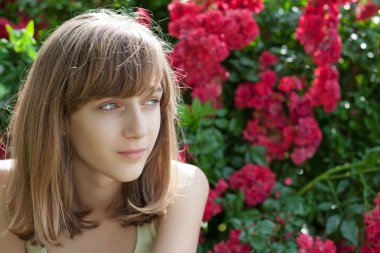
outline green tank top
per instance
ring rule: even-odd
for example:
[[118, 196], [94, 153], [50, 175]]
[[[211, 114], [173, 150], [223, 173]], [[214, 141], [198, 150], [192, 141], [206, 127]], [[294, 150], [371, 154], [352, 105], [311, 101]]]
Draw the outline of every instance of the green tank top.
[[[135, 253], [151, 253], [153, 249], [154, 242], [156, 235], [156, 230], [153, 222], [149, 223], [145, 223], [144, 225], [138, 226], [137, 227], [137, 239], [136, 246], [134, 252]], [[26, 253], [47, 253], [47, 252], [46, 248], [31, 245], [30, 242], [26, 242]]]

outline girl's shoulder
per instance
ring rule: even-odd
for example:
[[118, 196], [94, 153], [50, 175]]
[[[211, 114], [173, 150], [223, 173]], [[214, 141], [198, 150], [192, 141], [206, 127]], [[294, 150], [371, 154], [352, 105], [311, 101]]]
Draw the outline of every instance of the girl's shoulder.
[[168, 206], [167, 213], [159, 218], [159, 222], [156, 241], [153, 252], [159, 252], [174, 253], [178, 252], [189, 253], [195, 252], [196, 250], [202, 218], [209, 191], [209, 184], [206, 176], [201, 169], [192, 165], [175, 161], [177, 162], [173, 162], [173, 170], [175, 177], [175, 191], [176, 195], [171, 205]]
[[176, 185], [179, 189], [183, 188], [187, 188], [187, 190], [189, 190], [189, 186], [196, 186], [194, 185], [202, 186], [208, 189], [208, 185], [209, 185], [207, 178], [203, 171], [199, 168], [193, 165], [177, 161], [173, 161], [173, 165], [174, 169], [173, 171], [175, 176]]

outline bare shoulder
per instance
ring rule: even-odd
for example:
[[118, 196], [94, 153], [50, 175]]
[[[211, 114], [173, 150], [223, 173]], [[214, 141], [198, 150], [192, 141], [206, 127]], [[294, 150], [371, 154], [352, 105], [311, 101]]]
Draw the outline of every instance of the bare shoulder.
[[174, 168], [176, 179], [176, 191], [177, 195], [174, 199], [172, 204], [168, 206], [166, 215], [161, 217], [156, 240], [153, 252], [158, 253], [164, 252], [167, 253], [175, 253], [179, 252], [188, 253], [192, 253], [196, 251], [202, 219], [209, 191], [209, 184], [206, 176], [201, 169], [195, 166], [178, 162], [174, 162]]
[[193, 165], [180, 162], [177, 161], [172, 163], [174, 163], [176, 182], [176, 186], [179, 193], [183, 193], [185, 194], [189, 191], [200, 190], [198, 191], [202, 192], [207, 195], [209, 190], [209, 185], [207, 177], [201, 169]]
[[4, 191], [9, 179], [9, 173], [11, 165], [11, 160], [0, 160], [0, 246], [1, 252], [23, 253], [25, 252], [24, 245], [23, 241], [13, 234], [8, 231], [9, 219], [5, 211], [3, 199], [2, 200]]

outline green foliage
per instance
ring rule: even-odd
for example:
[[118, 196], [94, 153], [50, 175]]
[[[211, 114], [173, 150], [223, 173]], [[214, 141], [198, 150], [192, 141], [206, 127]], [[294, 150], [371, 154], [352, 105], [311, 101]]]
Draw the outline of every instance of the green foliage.
[[[234, 170], [233, 168], [240, 167], [247, 163], [266, 164], [264, 157], [265, 148], [259, 147], [252, 147], [247, 143], [238, 138], [231, 138], [232, 135], [237, 137], [241, 135], [244, 123], [235, 116], [230, 116], [231, 112], [224, 108], [216, 111], [209, 103], [201, 104], [199, 100], [195, 99], [191, 106], [186, 105], [182, 105], [179, 110], [182, 126], [186, 131], [185, 139], [183, 140], [183, 144], [189, 147], [192, 161], [202, 168], [211, 182], [215, 183], [219, 178], [228, 178]], [[227, 119], [233, 118], [232, 121]]]
[[0, 113], [0, 130], [4, 133], [8, 122], [9, 116], [14, 104], [14, 95], [17, 91], [23, 75], [28, 65], [30, 65], [36, 54], [36, 47], [35, 49], [36, 42], [33, 36], [34, 34], [34, 22], [30, 20], [25, 29], [16, 30], [7, 25], [6, 28], [9, 34], [9, 41], [5, 39], [0, 39], [0, 104], [1, 108]]
[[[271, 162], [270, 168], [276, 172], [277, 184], [271, 196], [262, 204], [249, 209], [244, 203], [244, 194], [240, 191], [227, 190], [224, 196], [218, 198], [216, 202], [222, 205], [224, 211], [209, 221], [208, 229], [203, 231], [207, 242], [200, 251], [205, 252], [215, 244], [227, 238], [228, 232], [215, 229], [221, 224], [226, 224], [227, 229], [242, 229], [241, 240], [251, 245], [253, 252], [298, 252], [295, 242], [295, 238], [301, 229], [307, 229], [310, 234], [329, 238], [336, 242], [343, 240], [358, 247], [363, 244], [363, 213], [373, 208], [373, 201], [380, 187], [380, 137], [380, 74], [380, 25], [372, 21], [357, 21], [355, 17], [355, 8], [343, 8], [339, 31], [342, 37], [343, 47], [342, 57], [337, 65], [340, 75], [342, 98], [338, 106], [333, 113], [327, 114], [320, 109], [315, 112], [323, 134], [323, 141], [314, 157], [301, 166], [296, 166], [288, 160]], [[213, 186], [220, 177], [226, 178], [249, 162], [268, 165], [263, 157], [265, 149], [258, 147], [252, 147], [242, 139], [242, 134], [251, 113], [244, 110], [237, 110], [234, 106], [235, 90], [242, 81], [258, 82], [258, 57], [265, 50], [274, 53], [280, 58], [274, 69], [279, 76], [297, 75], [307, 80], [310, 86], [313, 75], [314, 66], [311, 57], [305, 54], [303, 47], [295, 40], [295, 31], [302, 8], [307, 1], [284, 1], [265, 1], [265, 10], [255, 16], [261, 31], [260, 37], [242, 50], [232, 52], [223, 64], [230, 74], [229, 78], [223, 86], [222, 102], [224, 106], [219, 109], [225, 115], [221, 117], [210, 111], [200, 119], [188, 121], [184, 131], [190, 139], [199, 132], [208, 132], [208, 128], [217, 129], [220, 139], [215, 139], [206, 134], [201, 145], [196, 145], [191, 151], [195, 158], [191, 161], [206, 171]], [[213, 152], [204, 155], [201, 149], [208, 142], [216, 142], [222, 153], [218, 161]], [[223, 118], [227, 119], [229, 127], [225, 129], [217, 127], [215, 122]], [[293, 186], [287, 187], [281, 183], [287, 177], [293, 178]], [[283, 226], [275, 221], [278, 216], [285, 221]], [[193, 106], [199, 102], [193, 101]]]
[[25, 52], [29, 58], [34, 59], [36, 55], [36, 52], [34, 47], [32, 46], [36, 44], [36, 42], [33, 36], [34, 34], [34, 22], [35, 21], [31, 20], [24, 29], [18, 30], [13, 29], [10, 25], [6, 25], [6, 29], [9, 35], [9, 41], [11, 45], [12, 45], [15, 52], [18, 53]]

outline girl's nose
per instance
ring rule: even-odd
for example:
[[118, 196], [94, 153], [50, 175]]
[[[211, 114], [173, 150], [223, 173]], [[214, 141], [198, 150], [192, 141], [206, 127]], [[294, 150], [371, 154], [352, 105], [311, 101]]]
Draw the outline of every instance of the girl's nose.
[[147, 133], [147, 126], [146, 124], [148, 123], [145, 118], [144, 114], [139, 105], [133, 105], [133, 106], [126, 109], [124, 114], [123, 125], [123, 136], [126, 138], [133, 138], [138, 139], [144, 137]]

